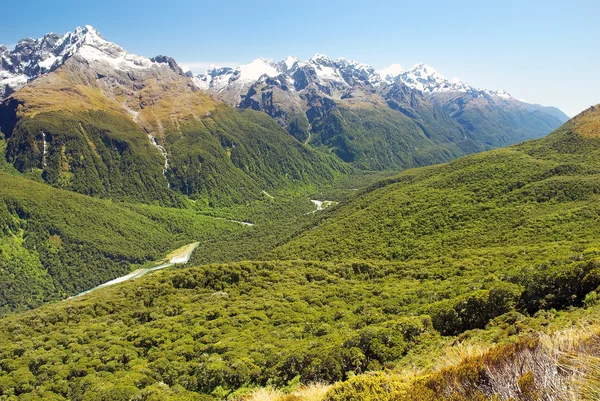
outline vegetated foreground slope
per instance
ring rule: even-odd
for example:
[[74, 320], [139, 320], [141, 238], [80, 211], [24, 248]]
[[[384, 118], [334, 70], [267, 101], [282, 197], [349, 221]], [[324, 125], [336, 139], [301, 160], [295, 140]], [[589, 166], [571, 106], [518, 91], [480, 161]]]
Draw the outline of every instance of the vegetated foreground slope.
[[[598, 156], [600, 141], [596, 127], [600, 112], [590, 109], [544, 140], [530, 142], [511, 148], [461, 159], [450, 164], [406, 172], [326, 214], [320, 223], [272, 253], [280, 260], [212, 265], [160, 273], [57, 305], [49, 305], [2, 321], [0, 332], [0, 394], [61, 399], [142, 398], [201, 399], [220, 399], [247, 386], [272, 384], [280, 387], [300, 382], [345, 380], [363, 372], [414, 366], [427, 368], [449, 341], [479, 338], [489, 343], [509, 341], [553, 323], [555, 316], [577, 317], [576, 310], [561, 312], [569, 307], [594, 306], [600, 281], [600, 240], [598, 234]], [[386, 399], [390, 386], [373, 385], [368, 376], [359, 376], [329, 396], [340, 400], [361, 398], [360, 392], [370, 388], [372, 399]], [[457, 381], [468, 375], [476, 396], [483, 364], [476, 363], [458, 371]], [[436, 375], [422, 399], [445, 399], [444, 389], [455, 385], [451, 378], [437, 386]], [[522, 388], [540, 379], [534, 371], [515, 379]]]
[[205, 239], [220, 232], [242, 229], [237, 224], [198, 215], [195, 211], [119, 203], [89, 197], [58, 189], [20, 177], [0, 172], [0, 232], [0, 312], [36, 307], [42, 303], [72, 295], [129, 272], [132, 265], [157, 260], [164, 256], [168, 251], [193, 240]]

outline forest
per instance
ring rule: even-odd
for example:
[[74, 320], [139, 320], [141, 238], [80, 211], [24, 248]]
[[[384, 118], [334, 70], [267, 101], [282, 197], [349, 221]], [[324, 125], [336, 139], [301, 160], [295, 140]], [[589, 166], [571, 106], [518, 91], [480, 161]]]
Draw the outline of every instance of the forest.
[[[598, 235], [600, 142], [593, 127], [599, 119], [592, 109], [546, 138], [465, 158], [446, 164], [407, 171], [393, 177], [367, 176], [326, 187], [280, 191], [246, 206], [207, 208], [189, 201], [186, 207], [175, 209], [140, 204], [114, 203], [56, 189], [26, 179], [4, 174], [10, 189], [5, 191], [2, 226], [11, 242], [3, 248], [20, 250], [14, 256], [5, 250], [0, 254], [9, 261], [19, 258], [35, 267], [30, 269], [31, 280], [38, 279], [40, 294], [55, 294], [55, 298], [37, 298], [30, 304], [25, 296], [15, 306], [20, 309], [56, 298], [72, 287], [65, 287], [63, 276], [40, 267], [41, 260], [64, 263], [72, 246], [89, 250], [89, 259], [83, 260], [93, 273], [98, 255], [138, 264], [160, 259], [170, 248], [158, 239], [172, 238], [169, 245], [193, 237], [202, 241], [199, 249], [187, 268], [172, 268], [75, 298], [3, 318], [0, 331], [0, 397], [4, 399], [96, 400], [142, 399], [246, 400], [257, 388], [279, 389], [289, 401], [293, 390], [311, 383], [335, 384], [324, 398], [328, 400], [447, 400], [448, 390], [456, 400], [500, 398], [508, 388], [519, 400], [546, 399], [555, 391], [543, 386], [544, 377], [535, 362], [566, 348], [553, 335], [577, 323], [590, 325], [585, 333], [572, 334], [571, 345], [593, 351], [599, 328], [593, 324], [600, 312], [600, 241]], [[448, 365], [438, 365], [448, 351], [466, 343], [483, 349]], [[308, 200], [320, 195], [340, 203], [316, 213]], [[523, 361], [532, 365], [517, 376], [502, 377], [502, 367]], [[562, 380], [593, 380], [593, 371], [581, 368], [579, 377], [567, 370], [557, 373]], [[91, 202], [97, 215], [83, 221], [77, 217], [79, 209]], [[126, 234], [128, 246], [110, 234], [116, 231]], [[225, 221], [234, 218], [254, 223], [251, 227]], [[417, 372], [414, 380], [406, 380], [405, 371]], [[44, 285], [52, 285], [64, 292], [52, 293]], [[28, 200], [23, 198], [23, 183], [27, 182]], [[91, 283], [84, 270], [81, 283]]]

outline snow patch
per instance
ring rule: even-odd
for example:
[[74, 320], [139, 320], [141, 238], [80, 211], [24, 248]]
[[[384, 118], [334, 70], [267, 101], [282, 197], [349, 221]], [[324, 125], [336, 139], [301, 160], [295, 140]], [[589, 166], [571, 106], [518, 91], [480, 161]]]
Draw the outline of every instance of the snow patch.
[[245, 82], [252, 82], [258, 80], [261, 76], [266, 75], [270, 77], [274, 77], [280, 74], [280, 73], [276, 68], [271, 60], [261, 58], [252, 61], [251, 63], [238, 67], [237, 71], [239, 71], [239, 79]]
[[293, 68], [293, 66], [300, 60], [297, 58], [292, 56], [288, 56], [284, 61], [284, 63], [287, 69], [289, 70]]
[[392, 81], [404, 72], [404, 70], [400, 64], [393, 64], [388, 67], [378, 71], [378, 73], [381, 77], [382, 78], [387, 81]]

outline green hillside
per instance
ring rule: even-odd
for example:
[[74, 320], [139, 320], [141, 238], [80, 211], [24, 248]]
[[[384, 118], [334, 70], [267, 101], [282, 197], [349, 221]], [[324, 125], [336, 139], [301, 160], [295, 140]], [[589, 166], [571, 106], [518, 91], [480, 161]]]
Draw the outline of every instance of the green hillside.
[[361, 169], [370, 170], [403, 169], [448, 161], [465, 154], [458, 146], [446, 138], [436, 138], [432, 139], [427, 136], [429, 132], [402, 113], [388, 108], [384, 105], [340, 105], [313, 124], [313, 134], [310, 144], [317, 146], [324, 146], [343, 160]]
[[8, 144], [6, 154], [7, 161], [20, 171], [38, 174], [44, 181], [53, 186], [92, 196], [110, 197], [147, 202], [159, 201], [166, 204], [173, 195], [167, 189], [168, 183], [162, 173], [164, 158], [156, 148], [151, 145], [146, 134], [132, 120], [114, 112], [98, 111], [86, 111], [73, 113], [51, 112], [38, 114], [30, 118], [23, 118], [11, 129], [4, 129]]
[[[22, 399], [241, 399], [254, 386], [274, 386], [286, 391], [299, 383], [343, 381], [324, 397], [329, 400], [443, 400], [451, 393], [457, 401], [498, 396], [508, 386], [538, 394], [555, 394], [541, 385], [545, 373], [537, 368], [506, 378], [488, 367], [510, 367], [524, 355], [546, 355], [554, 349], [539, 339], [539, 331], [550, 333], [598, 315], [600, 279], [600, 198], [600, 112], [593, 107], [544, 139], [465, 158], [443, 165], [408, 171], [362, 191], [336, 207], [295, 220], [289, 207], [256, 210], [256, 215], [291, 223], [279, 232], [277, 224], [251, 228], [256, 236], [265, 235], [265, 244], [252, 250], [227, 243], [220, 254], [213, 244], [205, 249], [218, 261], [248, 255], [260, 260], [168, 270], [71, 300], [3, 319], [0, 333], [0, 396]], [[448, 367], [437, 361], [465, 341], [492, 350]], [[133, 213], [127, 222], [160, 213], [164, 224], [166, 210], [147, 206], [119, 207]], [[600, 329], [577, 337], [578, 344], [596, 355], [589, 343]], [[25, 215], [8, 208], [7, 229], [11, 230]], [[290, 242], [269, 251], [278, 241], [267, 236], [270, 226], [278, 239], [298, 233]], [[67, 196], [105, 205], [111, 203], [52, 189]], [[486, 387], [484, 381], [504, 377], [506, 386]], [[40, 192], [50, 191], [43, 184], [31, 183]], [[243, 235], [234, 232], [230, 238], [243, 242]], [[34, 221], [48, 221], [41, 211]], [[136, 244], [135, 223], [130, 235]], [[145, 236], [154, 234], [144, 225]], [[268, 201], [281, 206], [277, 197]], [[467, 387], [454, 386], [457, 379]], [[311, 224], [302, 231], [302, 222]], [[578, 377], [593, 378], [584, 372]]]
[[66, 297], [88, 289], [129, 272], [133, 265], [139, 265], [160, 259], [170, 251], [185, 243], [209, 238], [215, 234], [243, 229], [240, 225], [200, 215], [192, 210], [175, 209], [120, 203], [98, 199], [58, 189], [20, 177], [0, 172], [0, 233], [0, 313], [34, 307], [46, 302]]
[[[598, 200], [600, 193], [600, 138], [584, 134], [599, 112], [591, 110], [545, 138], [515, 146], [463, 158], [444, 165], [407, 171], [390, 180], [379, 183], [354, 201], [333, 211], [313, 230], [308, 231], [274, 252], [274, 257], [325, 260], [357, 258], [410, 261], [450, 257], [455, 258], [492, 253], [511, 254], [540, 253], [541, 249], [554, 252], [570, 252], [571, 248], [585, 248], [597, 238]], [[582, 125], [581, 120], [593, 120]]]
[[309, 148], [286, 133], [278, 124], [265, 114], [249, 110], [239, 110], [220, 104], [208, 118], [166, 129], [165, 145], [170, 157], [171, 167], [167, 174], [172, 187], [180, 192], [193, 198], [204, 198], [213, 204], [228, 205], [262, 197], [262, 189], [267, 191], [294, 186], [315, 185], [329, 183], [352, 169], [332, 156]]

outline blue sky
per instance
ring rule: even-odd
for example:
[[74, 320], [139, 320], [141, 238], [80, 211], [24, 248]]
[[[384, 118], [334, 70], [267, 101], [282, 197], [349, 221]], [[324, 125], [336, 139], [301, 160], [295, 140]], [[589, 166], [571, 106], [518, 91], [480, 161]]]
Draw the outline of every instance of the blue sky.
[[107, 39], [117, 43], [128, 51], [150, 57], [159, 54], [167, 54], [199, 71], [208, 64], [239, 64], [260, 57], [280, 60], [291, 54], [304, 60], [319, 52], [334, 58], [343, 57], [370, 64], [379, 69], [396, 62], [406, 68], [423, 61], [448, 78], [457, 77], [477, 87], [506, 90], [515, 97], [531, 102], [557, 106], [571, 116], [594, 104], [600, 103], [600, 22], [600, 1], [584, 0], [558, 1], [551, 0], [439, 1], [387, 1], [322, 0], [170, 1], [62, 1], [54, 2], [30, 0], [25, 3], [10, 1], [1, 5], [0, 43], [11, 45], [26, 36], [37, 38], [50, 31], [63, 33], [86, 24], [93, 25]]

